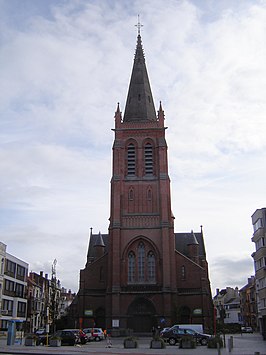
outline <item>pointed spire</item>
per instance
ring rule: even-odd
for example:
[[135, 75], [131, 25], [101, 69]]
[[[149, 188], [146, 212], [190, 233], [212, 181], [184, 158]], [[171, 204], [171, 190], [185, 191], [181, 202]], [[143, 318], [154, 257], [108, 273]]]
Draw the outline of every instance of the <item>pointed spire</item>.
[[123, 122], [150, 121], [157, 121], [156, 114], [152, 94], [147, 71], [145, 62], [145, 58], [140, 34], [140, 23], [137, 24], [138, 30], [137, 45], [135, 54], [134, 61], [128, 93]]
[[188, 245], [199, 245], [199, 244], [195, 235], [192, 229], [191, 232], [188, 237], [187, 244]]
[[96, 238], [94, 245], [94, 247], [100, 246], [101, 247], [105, 247], [105, 246], [100, 230], [99, 233]]
[[120, 109], [120, 105], [118, 101], [117, 105], [116, 114], [119, 113], [121, 113]]
[[[93, 229], [91, 226], [90, 231], [90, 235], [89, 242], [91, 238], [92, 238], [92, 233]], [[88, 245], [87, 258], [89, 258], [89, 247]], [[89, 244], [90, 244], [91, 243], [89, 243]]]
[[158, 119], [161, 123], [163, 126], [164, 122], [163, 124], [165, 118], [164, 114], [164, 110], [162, 108], [162, 104], [160, 100], [160, 103], [158, 113]]
[[116, 127], [120, 126], [122, 119], [122, 115], [120, 109], [119, 103], [118, 101], [117, 107], [114, 118], [115, 118], [115, 123]]

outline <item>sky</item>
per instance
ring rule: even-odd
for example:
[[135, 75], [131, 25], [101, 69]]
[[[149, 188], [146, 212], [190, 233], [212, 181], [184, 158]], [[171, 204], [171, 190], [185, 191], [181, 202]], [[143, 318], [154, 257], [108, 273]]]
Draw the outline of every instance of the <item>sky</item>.
[[123, 0], [0, 0], [0, 80], [1, 84], [0, 107], [0, 240], [7, 245], [7, 252], [29, 263], [29, 271], [51, 273], [52, 263], [56, 260], [56, 275], [65, 288], [78, 292], [80, 270], [85, 267], [90, 231], [108, 233], [114, 114], [118, 102], [123, 113], [136, 46], [138, 14], [143, 25], [141, 34], [156, 111], [161, 100], [165, 113], [166, 137], [168, 145], [169, 173], [171, 180], [172, 210], [175, 217], [175, 232], [199, 232], [201, 224], [203, 228], [212, 291], [227, 287], [243, 287], [254, 272], [252, 253], [255, 247], [251, 240], [253, 231], [251, 217], [256, 209], [266, 207], [266, 153], [266, 2], [257, 0]]

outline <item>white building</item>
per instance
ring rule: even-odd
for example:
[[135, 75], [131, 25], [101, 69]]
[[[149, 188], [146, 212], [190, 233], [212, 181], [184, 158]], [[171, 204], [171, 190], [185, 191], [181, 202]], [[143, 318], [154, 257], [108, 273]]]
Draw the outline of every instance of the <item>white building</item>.
[[213, 299], [214, 305], [217, 311], [217, 320], [224, 322], [224, 324], [237, 323], [242, 324], [242, 319], [240, 309], [240, 301], [239, 292], [237, 286], [235, 289], [230, 287], [226, 287], [226, 289], [219, 290], [219, 289], [216, 290], [216, 294]]
[[14, 320], [18, 322], [22, 322], [26, 321], [27, 309], [26, 287], [27, 287], [28, 264], [14, 256], [6, 252], [6, 246], [4, 243], [0, 242], [1, 271], [0, 282], [1, 291], [0, 295], [1, 299], [0, 303], [1, 307], [0, 326], [1, 329], [7, 329], [9, 320]]

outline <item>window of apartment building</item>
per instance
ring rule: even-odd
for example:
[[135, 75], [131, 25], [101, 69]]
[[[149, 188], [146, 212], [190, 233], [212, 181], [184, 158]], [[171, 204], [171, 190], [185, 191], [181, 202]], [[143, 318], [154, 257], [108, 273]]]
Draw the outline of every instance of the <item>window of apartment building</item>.
[[5, 270], [5, 274], [12, 277], [15, 277], [16, 265], [17, 264], [13, 262], [7, 259], [6, 258]]
[[256, 251], [262, 247], [266, 246], [265, 245], [265, 239], [266, 238], [262, 237], [261, 238], [260, 237], [256, 243], [255, 242], [256, 247]]
[[26, 272], [26, 268], [20, 265], [17, 265], [17, 269], [16, 278], [22, 281], [26, 280], [25, 279]]
[[258, 288], [261, 289], [265, 287], [266, 287], [266, 277], [264, 277], [258, 280]]
[[260, 301], [260, 307], [261, 305], [260, 309], [265, 308], [266, 308], [266, 298], [262, 298]]
[[15, 296], [18, 297], [23, 298], [24, 296], [24, 285], [17, 283], [16, 282], [15, 289]]
[[11, 300], [3, 299], [2, 302], [2, 311], [3, 309], [4, 313], [8, 313], [5, 315], [12, 316], [13, 314], [13, 301]]
[[25, 317], [26, 315], [26, 303], [24, 302], [20, 302], [19, 300], [17, 308], [17, 316], [20, 317]]
[[6, 259], [2, 258], [1, 261], [1, 266], [0, 270], [1, 276], [4, 272], [4, 260]]
[[14, 282], [7, 279], [5, 279], [4, 282], [4, 293], [5, 295], [14, 296], [15, 287], [15, 283]]
[[259, 270], [260, 269], [265, 266], [266, 266], [266, 257], [263, 257], [259, 259], [260, 260], [255, 261], [255, 271]]
[[259, 218], [253, 225], [253, 229], [255, 233], [258, 229], [263, 227], [263, 225], [262, 218]]

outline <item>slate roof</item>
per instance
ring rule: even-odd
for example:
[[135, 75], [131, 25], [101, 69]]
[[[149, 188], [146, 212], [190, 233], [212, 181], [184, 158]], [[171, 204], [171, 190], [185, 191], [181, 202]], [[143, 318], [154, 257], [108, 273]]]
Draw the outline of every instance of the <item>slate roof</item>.
[[[188, 245], [191, 244], [191, 232], [185, 232], [181, 233], [175, 233], [175, 249], [182, 254], [188, 257], [189, 256], [188, 251]], [[99, 238], [99, 234], [91, 234], [90, 237], [89, 245], [88, 249], [87, 260], [94, 260], [95, 250], [94, 246], [98, 244]], [[197, 239], [193, 241], [195, 242], [193, 243], [198, 243], [199, 247], [199, 257], [203, 259], [206, 259], [206, 255], [204, 242], [203, 235], [201, 232], [197, 233], [193, 232], [194, 236]], [[109, 235], [107, 234], [101, 234], [102, 240], [105, 246], [105, 253], [108, 253], [109, 247]]]
[[[191, 232], [184, 232], [182, 233], [175, 233], [175, 247], [177, 251], [186, 256], [188, 256], [188, 245], [191, 244]], [[205, 259], [206, 259], [206, 254], [203, 236], [204, 235], [200, 232], [201, 233], [193, 233], [199, 246], [199, 257]]]
[[155, 121], [157, 120], [153, 99], [147, 71], [143, 49], [140, 35], [138, 35], [137, 40], [137, 44], [133, 66], [129, 87], [124, 116], [123, 119], [124, 122], [132, 122]]

